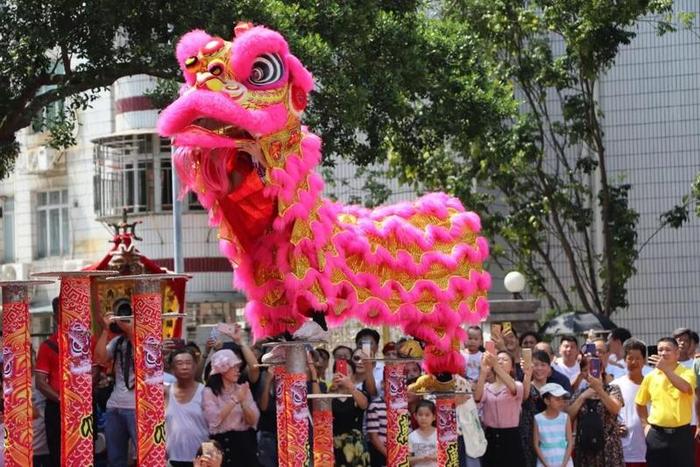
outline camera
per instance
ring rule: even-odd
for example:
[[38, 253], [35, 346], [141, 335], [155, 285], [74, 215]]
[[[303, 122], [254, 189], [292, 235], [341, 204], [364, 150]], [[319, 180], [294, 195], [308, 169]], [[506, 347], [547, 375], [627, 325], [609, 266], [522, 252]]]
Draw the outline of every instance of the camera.
[[[120, 300], [114, 304], [113, 310], [114, 310], [113, 314], [117, 317], [132, 316], [132, 308], [130, 302], [126, 300]], [[112, 322], [109, 326], [110, 331], [115, 334], [121, 334], [124, 332], [122, 330], [116, 322]]]

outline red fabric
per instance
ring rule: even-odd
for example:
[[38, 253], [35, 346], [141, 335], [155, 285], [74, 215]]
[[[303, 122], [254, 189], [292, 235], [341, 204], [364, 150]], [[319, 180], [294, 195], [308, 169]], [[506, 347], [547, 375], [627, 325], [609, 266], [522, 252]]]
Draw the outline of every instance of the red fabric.
[[57, 335], [55, 332], [46, 340], [54, 342], [56, 350], [53, 350], [46, 341], [41, 343], [38, 351], [35, 369], [36, 372], [47, 374], [49, 384], [53, 390], [60, 394], [61, 376], [59, 361]]
[[219, 200], [219, 204], [222, 210], [225, 219], [244, 250], [249, 251], [252, 244], [260, 238], [264, 232], [272, 226], [275, 216], [273, 200], [263, 195], [264, 185], [253, 166], [243, 158], [237, 158], [233, 170], [239, 173], [243, 178], [242, 182], [231, 192]]
[[630, 463], [625, 463], [625, 467], [645, 467], [648, 465], [644, 462], [634, 462]]

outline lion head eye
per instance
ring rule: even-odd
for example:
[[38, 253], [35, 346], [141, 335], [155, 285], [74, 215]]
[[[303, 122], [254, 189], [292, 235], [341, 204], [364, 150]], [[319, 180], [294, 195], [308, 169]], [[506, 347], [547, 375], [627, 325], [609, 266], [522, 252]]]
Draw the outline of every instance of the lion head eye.
[[215, 60], [211, 62], [210, 62], [208, 66], [208, 70], [211, 74], [215, 76], [219, 76], [223, 73], [225, 69], [225, 65], [223, 61], [219, 60]]
[[255, 59], [248, 81], [253, 85], [262, 86], [274, 83], [282, 79], [284, 73], [284, 69], [281, 58], [276, 54], [263, 54]]
[[198, 57], [196, 56], [190, 56], [192, 57], [188, 57], [185, 61], [185, 67], [188, 71], [192, 71], [193, 70], [198, 66], [199, 62]]

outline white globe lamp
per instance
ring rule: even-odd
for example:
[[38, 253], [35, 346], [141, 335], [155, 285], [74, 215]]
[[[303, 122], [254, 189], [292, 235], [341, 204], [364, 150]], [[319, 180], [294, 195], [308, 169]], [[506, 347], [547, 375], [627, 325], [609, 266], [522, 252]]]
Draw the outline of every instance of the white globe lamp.
[[511, 271], [505, 276], [504, 281], [504, 285], [507, 291], [513, 294], [514, 298], [518, 299], [522, 298], [520, 294], [524, 290], [526, 283], [525, 277], [520, 272], [516, 271]]

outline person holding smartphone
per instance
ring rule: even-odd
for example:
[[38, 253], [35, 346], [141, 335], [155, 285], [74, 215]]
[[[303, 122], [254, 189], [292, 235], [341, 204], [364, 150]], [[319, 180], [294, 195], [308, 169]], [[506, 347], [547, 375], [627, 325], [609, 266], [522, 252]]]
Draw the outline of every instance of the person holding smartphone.
[[[522, 448], [519, 425], [521, 406], [523, 399], [523, 383], [515, 380], [515, 361], [512, 355], [503, 349], [495, 355], [488, 351], [483, 354], [482, 366], [474, 394], [474, 401], [482, 404], [483, 412], [483, 424], [486, 438], [488, 443], [485, 455], [482, 459], [482, 467], [496, 467], [501, 466], [518, 467], [525, 466], [525, 462]], [[493, 376], [493, 382], [486, 382], [489, 376]]]
[[[594, 365], [599, 376], [595, 376], [589, 372], [591, 368], [585, 366], [582, 372], [582, 380], [586, 382], [588, 387], [579, 389], [573, 394], [567, 411], [572, 420], [576, 422], [576, 436], [574, 465], [584, 467], [624, 467], [624, 459], [619, 429], [618, 416], [623, 404], [623, 398], [620, 388], [616, 385], [610, 385], [611, 378], [606, 371], [608, 348], [606, 340], [598, 338], [593, 341], [595, 345], [595, 352], [598, 363]], [[595, 424], [584, 423], [583, 419], [595, 417], [602, 421], [602, 433], [593, 433]], [[595, 437], [602, 437], [602, 445], [594, 449], [588, 449], [584, 447], [588, 444], [583, 441]]]
[[239, 356], [229, 349], [222, 349], [213, 354], [211, 361], [211, 372], [202, 396], [202, 403], [204, 415], [208, 425], [210, 436], [222, 445], [224, 456], [223, 467], [257, 467], [257, 441], [254, 429], [258, 424], [260, 413], [254, 399], [248, 382], [238, 383], [243, 362]]
[[331, 387], [333, 393], [349, 394], [349, 397], [333, 399], [332, 403], [335, 464], [337, 467], [350, 466], [370, 466], [370, 457], [362, 431], [362, 425], [364, 414], [369, 402], [369, 395], [363, 390], [358, 388], [353, 379], [356, 366], [352, 360], [339, 359], [335, 361], [333, 368], [333, 377]]
[[[693, 399], [696, 386], [696, 378], [692, 369], [686, 368], [679, 364], [679, 347], [677, 341], [671, 337], [664, 337], [657, 342], [658, 356], [650, 356], [649, 360], [655, 365], [655, 369], [643, 379], [635, 400], [637, 412], [644, 428], [647, 449], [646, 458], [648, 467], [689, 467], [694, 466], [693, 435], [690, 424], [692, 415]], [[650, 411], [646, 408], [650, 404]]]

